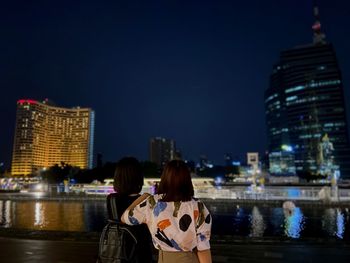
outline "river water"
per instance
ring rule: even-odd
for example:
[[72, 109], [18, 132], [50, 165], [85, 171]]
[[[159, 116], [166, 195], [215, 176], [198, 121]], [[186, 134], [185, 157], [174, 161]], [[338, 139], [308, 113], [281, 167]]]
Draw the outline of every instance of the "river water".
[[[296, 239], [307, 237], [316, 238], [328, 238], [330, 237], [343, 240], [350, 240], [350, 207], [313, 207], [309, 206], [297, 207], [291, 213], [283, 208], [273, 204], [245, 205], [225, 204], [214, 202], [208, 202], [207, 205], [213, 216], [213, 234], [249, 237], [288, 237]], [[79, 231], [101, 231], [107, 220], [105, 202], [101, 201], [22, 201], [0, 200], [0, 228], [26, 229], [33, 230]]]

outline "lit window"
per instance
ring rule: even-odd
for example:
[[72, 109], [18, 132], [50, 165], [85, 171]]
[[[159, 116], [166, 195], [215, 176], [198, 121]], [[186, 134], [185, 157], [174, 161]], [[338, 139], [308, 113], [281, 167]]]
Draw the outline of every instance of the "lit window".
[[285, 93], [288, 93], [296, 91], [305, 89], [305, 86], [299, 85], [301, 86], [298, 86], [291, 88], [285, 90]]
[[267, 102], [279, 96], [278, 95], [277, 93], [274, 94], [268, 97], [265, 101], [266, 102]]
[[319, 66], [318, 65], [317, 70], [321, 70], [321, 71], [326, 69], [326, 66], [320, 65], [322, 66]]
[[339, 80], [330, 80], [328, 81], [321, 81], [312, 83], [308, 86], [313, 87], [319, 87], [331, 85], [336, 85], [341, 83], [341, 81]]
[[297, 99], [299, 97], [295, 96], [290, 96], [292, 97], [288, 97], [287, 96], [286, 101], [292, 101]]

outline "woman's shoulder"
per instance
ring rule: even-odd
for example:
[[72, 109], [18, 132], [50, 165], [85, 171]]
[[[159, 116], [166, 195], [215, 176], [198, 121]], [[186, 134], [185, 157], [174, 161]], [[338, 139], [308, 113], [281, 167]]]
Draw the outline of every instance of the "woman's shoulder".
[[[161, 202], [162, 203], [179, 203], [179, 202], [169, 201], [162, 201], [163, 195], [164, 194], [155, 194], [153, 195], [149, 195], [147, 199], [146, 199], [149, 204], [154, 205], [157, 203]], [[202, 201], [197, 198], [193, 197], [188, 201], [180, 201], [181, 204], [195, 205], [193, 204], [198, 205], [200, 203], [202, 203]]]

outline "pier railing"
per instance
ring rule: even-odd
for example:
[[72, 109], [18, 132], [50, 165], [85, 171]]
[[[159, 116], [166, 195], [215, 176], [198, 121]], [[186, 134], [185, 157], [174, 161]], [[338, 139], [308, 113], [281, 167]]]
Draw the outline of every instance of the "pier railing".
[[245, 187], [214, 187], [216, 188], [198, 189], [195, 190], [195, 194], [198, 198], [221, 199], [231, 199], [254, 200], [294, 200], [317, 201], [350, 201], [350, 189], [339, 189], [336, 187], [270, 187], [253, 189]]
[[[276, 186], [257, 187], [239, 186], [210, 186], [195, 187], [195, 196], [199, 198], [214, 199], [259, 200], [282, 200], [300, 200], [309, 201], [340, 202], [350, 202], [350, 189], [344, 189], [333, 186]], [[77, 193], [93, 195], [108, 195], [113, 189], [106, 186], [99, 186], [97, 187], [92, 185], [83, 189], [83, 188], [76, 187], [68, 192], [73, 193]], [[149, 187], [145, 187], [141, 190], [144, 192], [152, 193], [152, 189]], [[49, 188], [49, 193], [55, 193], [57, 192], [56, 188]]]

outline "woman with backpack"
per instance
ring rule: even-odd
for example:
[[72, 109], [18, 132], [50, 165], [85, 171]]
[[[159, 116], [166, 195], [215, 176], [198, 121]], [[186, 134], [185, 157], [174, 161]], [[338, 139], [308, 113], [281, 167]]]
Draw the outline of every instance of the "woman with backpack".
[[[114, 189], [116, 193], [111, 194], [107, 196], [107, 203], [108, 217], [110, 221], [120, 222], [121, 216], [127, 208], [129, 206], [139, 197], [142, 189], [144, 179], [141, 165], [137, 159], [132, 157], [125, 157], [118, 161], [114, 177]], [[152, 263], [152, 244], [151, 237], [146, 225], [135, 226], [129, 227], [128, 231], [136, 238], [137, 242], [132, 258], [129, 260], [123, 260], [120, 262], [147, 263]], [[131, 248], [122, 248], [123, 251], [127, 251]], [[125, 246], [128, 246], [128, 239], [126, 239]]]
[[166, 165], [162, 175], [157, 194], [154, 195], [144, 194], [137, 199], [127, 208], [122, 217], [122, 221], [129, 225], [137, 225], [146, 223], [152, 236], [153, 244], [159, 251], [158, 263], [212, 263], [209, 240], [210, 240], [212, 218], [208, 210], [202, 202], [194, 198], [194, 192], [189, 169], [183, 161], [173, 160]]

